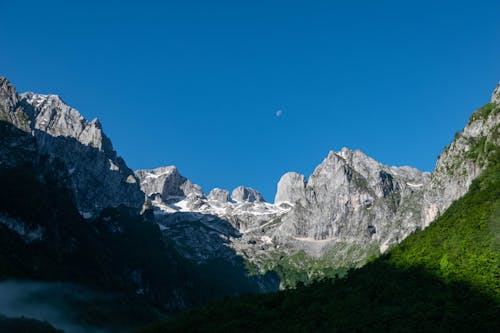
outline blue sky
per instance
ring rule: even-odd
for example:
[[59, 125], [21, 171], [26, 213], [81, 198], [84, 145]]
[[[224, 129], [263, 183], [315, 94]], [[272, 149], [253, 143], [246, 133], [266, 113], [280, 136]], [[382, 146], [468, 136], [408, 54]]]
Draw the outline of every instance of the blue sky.
[[87, 118], [99, 117], [118, 152], [133, 169], [175, 164], [184, 175], [202, 186], [206, 193], [215, 186], [230, 189], [242, 184], [256, 188], [271, 202], [279, 177], [288, 170], [309, 175], [328, 153], [344, 146], [360, 149], [381, 162], [391, 165], [409, 165], [428, 171], [433, 169], [437, 156], [465, 124], [471, 112], [489, 100], [491, 92], [500, 79], [500, 2], [496, 0], [468, 1], [183, 1], [144, 1], [0, 1], [1, 21], [0, 74], [8, 77], [19, 90], [58, 94]]

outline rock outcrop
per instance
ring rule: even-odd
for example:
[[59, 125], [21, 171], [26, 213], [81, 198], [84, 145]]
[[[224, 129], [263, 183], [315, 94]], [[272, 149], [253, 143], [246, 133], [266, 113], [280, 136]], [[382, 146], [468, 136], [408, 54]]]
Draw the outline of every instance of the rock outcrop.
[[301, 200], [305, 199], [305, 195], [306, 181], [305, 176], [294, 172], [288, 172], [281, 177], [278, 183], [277, 187], [277, 191], [274, 202], [276, 204], [287, 203], [292, 204]]
[[150, 170], [137, 170], [136, 174], [140, 181], [141, 187], [156, 211], [160, 215], [180, 213], [193, 213], [188, 219], [210, 215], [215, 216], [228, 222], [239, 232], [244, 232], [257, 228], [289, 210], [265, 202], [261, 194], [252, 188], [241, 186], [234, 189], [231, 196], [227, 190], [217, 188], [212, 190], [207, 197], [199, 185], [194, 184], [186, 178], [179, 174], [177, 168], [169, 166]]
[[[388, 167], [368, 157], [360, 151], [344, 148], [339, 152], [331, 152], [315, 170], [306, 183], [299, 175], [287, 174], [281, 179], [277, 198], [286, 198], [294, 203], [293, 209], [282, 217], [282, 223], [274, 232], [274, 238], [283, 239], [287, 237], [298, 240], [323, 241], [325, 245], [329, 242], [343, 242], [365, 244], [374, 242], [384, 250], [391, 244], [400, 240], [419, 228], [423, 190], [431, 175], [408, 167]], [[294, 189], [292, 198], [283, 194], [289, 192], [289, 187]], [[294, 186], [285, 186], [291, 177], [293, 181]], [[307, 184], [302, 188], [299, 184]]]
[[265, 201], [261, 194], [252, 188], [248, 187], [240, 186], [233, 190], [231, 196], [232, 200], [239, 202], [265, 202]]
[[203, 195], [200, 186], [194, 184], [186, 178], [180, 175], [176, 167], [174, 166], [169, 166], [165, 167], [161, 167], [151, 170], [137, 170], [135, 173], [140, 181], [140, 185], [145, 194], [149, 196], [159, 194], [164, 201], [168, 201], [172, 197], [176, 198], [181, 197], [186, 197], [190, 194], [193, 194], [201, 196]]
[[78, 208], [84, 217], [90, 217], [95, 215], [104, 208], [123, 205], [138, 209], [143, 206], [144, 196], [133, 173], [127, 166], [122, 158], [118, 157], [112, 146], [111, 142], [102, 131], [101, 125], [97, 119], [90, 122], [84, 119], [78, 111], [65, 104], [60, 97], [53, 95], [45, 95], [30, 93], [18, 95], [14, 87], [4, 78], [0, 78], [0, 119], [8, 122], [34, 136], [39, 154], [63, 161], [69, 174], [70, 187], [75, 197]]
[[209, 201], [214, 201], [220, 203], [227, 203], [231, 201], [231, 198], [228, 191], [223, 189], [215, 188], [209, 193], [208, 198]]
[[20, 98], [17, 93], [15, 89], [6, 78], [0, 76], [0, 120], [5, 121], [12, 124], [16, 127], [23, 130], [28, 132], [31, 131], [31, 120], [33, 117], [33, 115], [28, 113], [32, 109], [26, 110], [20, 102]]
[[456, 134], [454, 141], [440, 154], [430, 182], [426, 188], [423, 207], [424, 226], [428, 225], [434, 220], [436, 216], [445, 211], [453, 201], [465, 194], [473, 180], [479, 176], [484, 169], [488, 154], [492, 152], [495, 147], [500, 145], [500, 85], [497, 85], [490, 102], [472, 114], [467, 124], [462, 132]]

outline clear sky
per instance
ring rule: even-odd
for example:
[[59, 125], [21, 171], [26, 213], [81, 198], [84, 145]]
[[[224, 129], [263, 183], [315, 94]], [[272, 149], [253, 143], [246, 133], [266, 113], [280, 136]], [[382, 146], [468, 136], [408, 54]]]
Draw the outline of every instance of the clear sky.
[[207, 192], [215, 186], [230, 189], [242, 184], [256, 188], [271, 202], [279, 179], [286, 171], [297, 171], [308, 176], [329, 152], [345, 146], [359, 149], [387, 165], [409, 165], [431, 172], [440, 151], [464, 125], [473, 110], [487, 102], [500, 77], [500, 0], [450, 1], [355, 1], [234, 1], [4, 1], [0, 0], [0, 74], [8, 77], [19, 90], [58, 94], [87, 118], [99, 117], [115, 148], [133, 169], [173, 165]]

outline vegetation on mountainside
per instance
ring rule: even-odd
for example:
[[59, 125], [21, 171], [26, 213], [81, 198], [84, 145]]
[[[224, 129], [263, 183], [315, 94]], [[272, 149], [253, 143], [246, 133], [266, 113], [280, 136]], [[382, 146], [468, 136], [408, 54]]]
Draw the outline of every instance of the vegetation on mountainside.
[[447, 282], [466, 282], [472, 287], [483, 293], [496, 297], [500, 297], [500, 150], [496, 149], [490, 156], [490, 165], [481, 177], [472, 183], [467, 194], [462, 198], [453, 203], [443, 215], [422, 232], [414, 233], [388, 254], [390, 262], [401, 268], [420, 266]]
[[477, 110], [471, 115], [469, 119], [469, 123], [479, 119], [487, 119], [490, 114], [498, 105], [495, 103], [489, 102]]
[[491, 332], [500, 331], [500, 291], [499, 287], [500, 265], [500, 149], [496, 150], [489, 155], [488, 167], [481, 176], [473, 182], [467, 194], [452, 204], [447, 211], [425, 230], [417, 232], [379, 258], [359, 269], [350, 271], [347, 277], [335, 280], [327, 280], [269, 295], [252, 295], [227, 299], [154, 325], [142, 331], [146, 333], [161, 332], [274, 332], [278, 331], [297, 332], [474, 332]]
[[274, 272], [279, 276], [281, 288], [293, 288], [299, 283], [307, 285], [317, 280], [321, 280], [327, 278], [344, 277], [350, 268], [362, 266], [372, 258], [380, 254], [378, 246], [374, 244], [370, 246], [361, 245], [353, 243], [336, 243], [318, 257], [311, 256], [302, 250], [290, 255], [282, 252], [271, 252], [269, 255], [260, 257], [254, 262], [247, 262], [247, 268], [250, 274], [261, 274], [261, 272]]
[[[483, 137], [475, 138], [477, 137], [462, 138], [462, 132], [455, 132], [454, 142], [445, 147], [443, 151], [446, 153], [457, 140], [464, 139], [468, 141], [470, 148], [463, 157], [475, 161], [482, 167], [488, 160], [489, 153], [495, 150], [495, 142], [498, 142], [498, 138], [500, 134], [500, 125], [497, 124], [495, 127], [490, 130], [490, 135], [487, 137]], [[486, 104], [474, 112], [470, 117], [468, 121], [468, 125], [476, 121], [485, 121], [492, 115], [497, 115], [500, 111], [500, 105], [491, 102]], [[452, 167], [450, 164], [447, 168], [450, 175], [464, 162], [460, 159], [453, 162], [455, 162]], [[441, 156], [441, 153], [438, 158]]]

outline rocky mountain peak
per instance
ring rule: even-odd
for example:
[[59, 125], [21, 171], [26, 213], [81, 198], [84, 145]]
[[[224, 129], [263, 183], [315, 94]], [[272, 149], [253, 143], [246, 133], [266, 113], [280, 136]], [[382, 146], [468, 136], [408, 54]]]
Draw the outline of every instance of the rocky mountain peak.
[[102, 130], [102, 124], [98, 118], [97, 117], [93, 119], [90, 123], [97, 128]]
[[0, 81], [0, 118], [23, 130], [35, 139], [37, 153], [63, 162], [69, 176], [69, 182], [68, 186], [73, 191], [79, 211], [86, 217], [94, 216], [103, 208], [124, 205], [135, 208], [140, 209], [144, 201], [144, 197], [131, 171], [113, 149], [111, 142], [105, 135], [100, 124], [97, 120], [89, 122], [75, 109], [66, 104], [59, 96], [39, 94], [29, 92], [18, 95], [15, 89], [6, 78], [2, 77]]
[[275, 204], [286, 203], [293, 204], [296, 202], [305, 198], [305, 190], [307, 182], [306, 181], [305, 176], [294, 172], [288, 172], [281, 177], [278, 183], [277, 187], [277, 191], [274, 202]]
[[281, 217], [282, 222], [273, 235], [281, 240], [286, 235], [299, 242], [297, 246], [304, 249], [307, 253], [316, 255], [332, 244], [343, 242], [352, 242], [368, 244], [379, 247], [383, 251], [389, 246], [418, 228], [421, 223], [420, 210], [422, 202], [423, 187], [428, 181], [429, 175], [408, 167], [388, 167], [365, 155], [362, 151], [343, 148], [338, 152], [332, 151], [314, 171], [307, 182], [302, 175], [291, 173], [286, 174], [280, 179], [276, 202], [291, 201], [296, 203], [289, 212]]
[[17, 94], [15, 87], [10, 83], [6, 77], [0, 76], [0, 96], [2, 104], [8, 103], [11, 107], [15, 106], [18, 103]]
[[8, 122], [14, 125], [18, 128], [28, 132], [31, 130], [31, 125], [30, 112], [21, 106], [19, 102], [19, 97], [14, 86], [9, 82], [7, 78], [0, 76], [0, 119]]
[[137, 170], [134, 174], [139, 178], [141, 187], [145, 194], [148, 196], [159, 194], [164, 201], [168, 201], [170, 197], [187, 197], [190, 193], [199, 196], [204, 195], [199, 185], [194, 184], [189, 180], [181, 175], [175, 166], [167, 166], [149, 170]]
[[227, 203], [231, 201], [231, 198], [228, 191], [224, 189], [217, 188], [213, 188], [210, 192], [208, 196], [208, 200], [223, 203]]
[[53, 136], [60, 136], [73, 138], [85, 145], [90, 146], [109, 153], [113, 150], [111, 142], [103, 133], [101, 124], [97, 118], [89, 122], [75, 109], [66, 104], [59, 95], [45, 95], [28, 92], [20, 95], [22, 100], [26, 103], [34, 107], [34, 128], [40, 130]]
[[233, 190], [231, 196], [232, 200], [239, 202], [265, 202], [265, 201], [262, 195], [258, 192], [252, 188], [248, 187], [240, 186]]
[[165, 200], [169, 196], [181, 196], [185, 195], [180, 191], [180, 186], [186, 179], [180, 175], [176, 167], [174, 166], [166, 166], [148, 170], [136, 170], [135, 175], [139, 178], [140, 182], [141, 188], [147, 196], [154, 194], [158, 194], [165, 196]]

